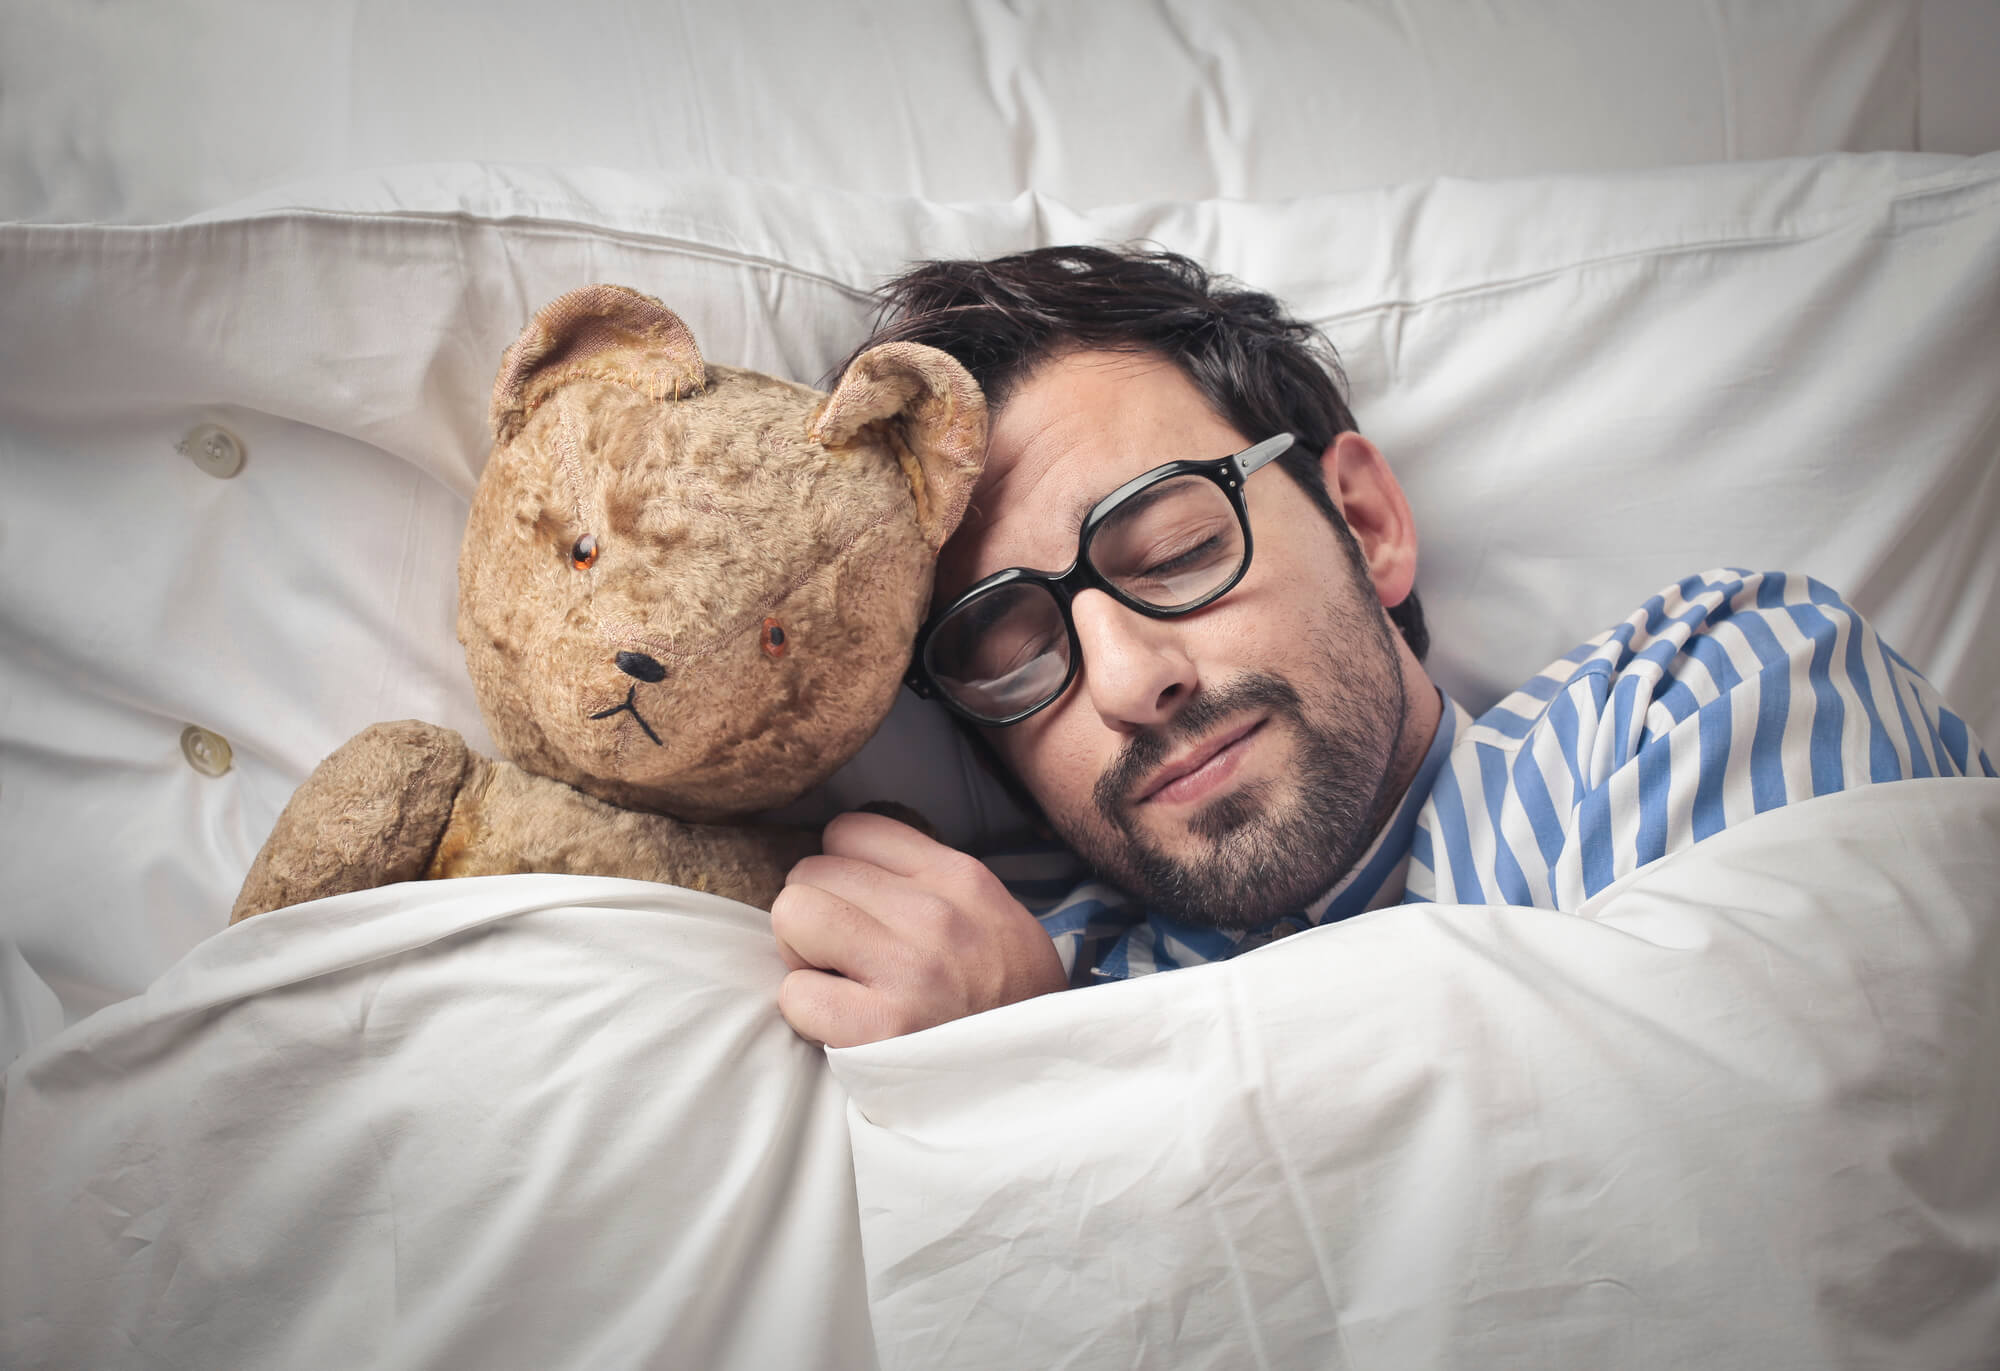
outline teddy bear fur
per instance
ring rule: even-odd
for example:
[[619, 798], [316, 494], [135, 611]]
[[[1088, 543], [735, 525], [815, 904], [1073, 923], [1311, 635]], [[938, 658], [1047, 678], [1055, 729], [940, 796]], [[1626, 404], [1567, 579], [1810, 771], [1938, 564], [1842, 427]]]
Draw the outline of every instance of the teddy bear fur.
[[768, 908], [793, 862], [817, 849], [815, 834], [747, 820], [796, 798], [852, 756], [886, 716], [905, 671], [939, 547], [959, 521], [984, 457], [987, 409], [974, 381], [951, 357], [918, 344], [886, 343], [855, 358], [830, 395], [751, 371], [705, 364], [686, 325], [657, 301], [623, 287], [601, 285], [570, 292], [541, 311], [503, 358], [488, 417], [496, 441], [474, 497], [461, 550], [459, 632], [477, 699], [503, 761], [479, 756], [454, 732], [415, 720], [372, 726], [328, 757], [293, 797], [251, 868], [230, 919], [391, 881], [533, 871], [635, 877], [708, 890]]

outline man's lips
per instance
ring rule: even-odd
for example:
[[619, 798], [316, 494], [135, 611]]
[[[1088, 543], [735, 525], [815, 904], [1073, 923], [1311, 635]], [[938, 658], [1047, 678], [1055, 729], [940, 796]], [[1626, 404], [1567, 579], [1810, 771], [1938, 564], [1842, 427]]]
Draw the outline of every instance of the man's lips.
[[1195, 798], [1210, 787], [1205, 782], [1223, 780], [1222, 772], [1232, 768], [1241, 751], [1236, 747], [1261, 728], [1267, 719], [1260, 716], [1214, 736], [1186, 754], [1167, 763], [1135, 789], [1132, 805], [1154, 802], [1172, 802]]

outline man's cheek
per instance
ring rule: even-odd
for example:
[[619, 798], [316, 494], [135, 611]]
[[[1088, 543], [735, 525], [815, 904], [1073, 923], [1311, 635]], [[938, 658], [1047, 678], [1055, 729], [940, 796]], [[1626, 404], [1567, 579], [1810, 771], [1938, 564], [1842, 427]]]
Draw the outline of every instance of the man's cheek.
[[1074, 845], [1100, 846], [1112, 834], [1122, 830], [1130, 818], [1101, 813], [1094, 790], [1103, 765], [1092, 754], [1072, 743], [1049, 737], [1044, 748], [1021, 748], [1010, 763], [1047, 820]]
[[1084, 773], [1085, 763], [1075, 738], [1066, 739], [1057, 727], [1060, 712], [1066, 712], [1070, 702], [1066, 699], [1024, 722], [991, 733], [998, 757], [1044, 809], [1067, 809], [1076, 777]]

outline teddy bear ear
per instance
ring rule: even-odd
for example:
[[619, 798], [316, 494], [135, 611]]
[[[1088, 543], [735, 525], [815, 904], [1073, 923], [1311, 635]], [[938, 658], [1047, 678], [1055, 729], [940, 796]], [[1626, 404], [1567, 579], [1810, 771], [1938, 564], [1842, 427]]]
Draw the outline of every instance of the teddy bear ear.
[[705, 385], [705, 366], [687, 325], [657, 300], [624, 286], [596, 284], [568, 292], [541, 309], [505, 354], [493, 391], [488, 421], [496, 441], [506, 443], [517, 433], [531, 411], [556, 388], [573, 379], [588, 377], [624, 383], [656, 400], [697, 392]]
[[915, 495], [918, 522], [933, 550], [940, 548], [960, 522], [984, 463], [987, 434], [988, 409], [978, 384], [959, 362], [939, 349], [900, 340], [871, 347], [852, 362], [810, 424], [809, 437], [827, 447], [839, 447], [859, 440], [867, 429], [891, 439]]

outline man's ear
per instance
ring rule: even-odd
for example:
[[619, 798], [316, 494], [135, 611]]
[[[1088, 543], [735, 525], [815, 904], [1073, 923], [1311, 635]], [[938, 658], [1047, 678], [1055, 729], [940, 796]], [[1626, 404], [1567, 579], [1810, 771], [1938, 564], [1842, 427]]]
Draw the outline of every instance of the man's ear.
[[1320, 461], [1328, 492], [1359, 544], [1380, 601], [1388, 609], [1402, 603], [1414, 587], [1417, 564], [1417, 537], [1414, 519], [1406, 497], [1379, 448], [1356, 431], [1343, 432], [1323, 451]]
[[540, 310], [505, 354], [492, 395], [488, 421], [497, 442], [509, 442], [535, 407], [563, 383], [584, 376], [624, 383], [655, 400], [697, 392], [705, 385], [705, 367], [691, 333], [680, 319], [657, 300], [620, 285], [598, 284], [568, 292]]
[[867, 350], [854, 360], [809, 424], [809, 438], [831, 449], [869, 439], [885, 441], [895, 453], [913, 490], [919, 525], [933, 550], [940, 548], [960, 522], [984, 462], [988, 414], [982, 391], [964, 367], [941, 350], [911, 342], [890, 342]]

